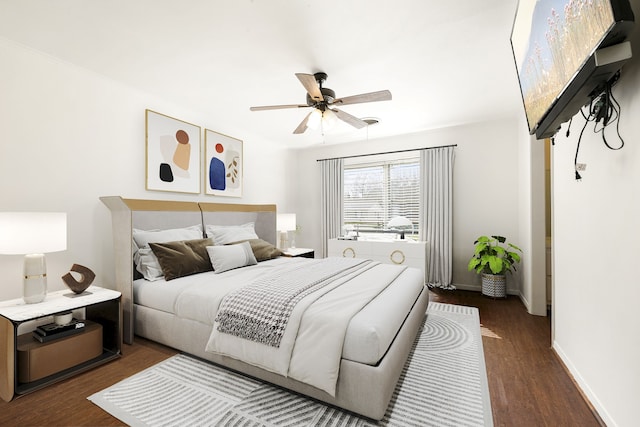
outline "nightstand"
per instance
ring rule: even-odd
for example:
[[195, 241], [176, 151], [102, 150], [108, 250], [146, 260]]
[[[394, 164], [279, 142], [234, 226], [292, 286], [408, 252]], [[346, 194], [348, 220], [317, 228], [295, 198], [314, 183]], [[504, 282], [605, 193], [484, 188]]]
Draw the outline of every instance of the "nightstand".
[[[91, 285], [83, 294], [77, 295], [68, 289], [49, 293], [43, 302], [26, 305], [22, 299], [17, 299], [0, 302], [0, 358], [5, 359], [0, 366], [0, 397], [5, 401], [11, 401], [15, 396], [28, 393], [62, 380], [120, 357], [122, 342], [122, 316], [120, 292]], [[41, 360], [33, 359], [28, 360], [35, 366], [24, 366], [24, 354], [18, 353], [25, 349], [42, 349], [53, 344], [68, 352], [74, 345], [83, 346], [88, 334], [95, 334], [96, 328], [101, 330], [101, 342], [95, 343], [103, 349], [98, 355], [73, 366], [65, 367], [46, 376], [29, 382], [20, 382], [19, 372], [24, 372], [26, 368], [40, 367]], [[87, 330], [77, 334], [44, 343], [37, 342], [35, 338], [29, 339], [33, 330], [39, 325], [53, 322], [53, 315], [73, 311], [75, 317], [87, 321]]]
[[283, 252], [284, 256], [289, 257], [297, 257], [310, 258], [314, 258], [314, 249], [306, 248], [288, 248], [283, 250]]

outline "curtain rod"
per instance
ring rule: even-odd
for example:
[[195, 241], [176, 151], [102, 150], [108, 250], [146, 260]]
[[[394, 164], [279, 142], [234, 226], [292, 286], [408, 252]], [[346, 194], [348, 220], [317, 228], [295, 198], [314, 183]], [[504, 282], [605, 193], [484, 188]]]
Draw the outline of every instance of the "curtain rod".
[[427, 150], [432, 149], [452, 147], [457, 147], [457, 144], [448, 145], [433, 147], [429, 147], [410, 149], [382, 152], [366, 154], [355, 155], [339, 157], [320, 159], [316, 160], [317, 162], [330, 160], [341, 159], [355, 158], [362, 157], [379, 155], [401, 153], [415, 151]]

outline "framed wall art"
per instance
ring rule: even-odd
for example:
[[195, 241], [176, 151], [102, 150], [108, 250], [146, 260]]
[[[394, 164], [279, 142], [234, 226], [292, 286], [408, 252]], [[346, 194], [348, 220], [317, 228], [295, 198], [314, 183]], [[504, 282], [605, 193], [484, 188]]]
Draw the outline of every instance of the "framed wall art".
[[243, 143], [241, 140], [234, 138], [206, 129], [205, 130], [205, 193], [211, 195], [238, 197], [242, 197], [243, 185]]
[[201, 139], [201, 127], [146, 109], [145, 115], [146, 131], [146, 189], [150, 190], [192, 193], [200, 193]]

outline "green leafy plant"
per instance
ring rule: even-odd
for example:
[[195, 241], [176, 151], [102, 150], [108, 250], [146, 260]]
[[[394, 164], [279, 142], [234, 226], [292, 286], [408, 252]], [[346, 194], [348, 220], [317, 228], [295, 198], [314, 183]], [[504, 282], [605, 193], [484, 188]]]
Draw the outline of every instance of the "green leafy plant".
[[485, 273], [488, 274], [500, 275], [517, 270], [514, 265], [520, 262], [521, 256], [515, 251], [523, 252], [520, 248], [510, 243], [506, 243], [506, 238], [502, 236], [480, 236], [474, 243], [475, 247], [474, 254], [468, 264], [468, 271], [475, 270], [477, 274]]

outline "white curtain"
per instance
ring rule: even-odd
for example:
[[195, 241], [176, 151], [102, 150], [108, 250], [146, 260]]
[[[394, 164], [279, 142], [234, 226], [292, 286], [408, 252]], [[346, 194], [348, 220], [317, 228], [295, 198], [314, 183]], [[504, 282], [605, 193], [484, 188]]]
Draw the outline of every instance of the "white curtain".
[[422, 234], [421, 239], [428, 242], [427, 272], [426, 283], [431, 287], [437, 287], [445, 289], [456, 289], [452, 284], [452, 206], [454, 147], [441, 147], [421, 150], [421, 172], [422, 182], [420, 207], [421, 205], [420, 228]]
[[328, 240], [339, 236], [342, 232], [343, 198], [344, 187], [343, 180], [343, 159], [330, 159], [320, 161], [321, 169], [321, 219], [322, 257], [326, 257], [328, 252]]

